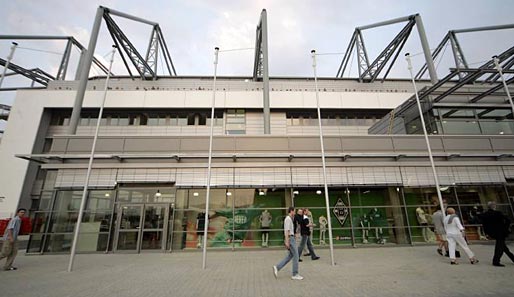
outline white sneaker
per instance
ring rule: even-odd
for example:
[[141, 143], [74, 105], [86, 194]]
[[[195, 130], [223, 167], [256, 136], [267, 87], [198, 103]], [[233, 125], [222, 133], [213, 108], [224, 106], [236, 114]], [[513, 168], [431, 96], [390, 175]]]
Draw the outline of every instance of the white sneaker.
[[275, 278], [278, 278], [278, 270], [276, 266], [273, 266], [273, 271]]
[[293, 280], [303, 280], [304, 278], [304, 277], [298, 274], [295, 275], [290, 278]]

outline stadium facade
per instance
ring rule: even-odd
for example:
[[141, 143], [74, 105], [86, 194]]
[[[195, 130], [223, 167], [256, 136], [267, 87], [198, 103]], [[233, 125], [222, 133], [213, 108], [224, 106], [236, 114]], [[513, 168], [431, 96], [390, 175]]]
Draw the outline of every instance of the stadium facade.
[[[175, 251], [199, 248], [205, 222], [201, 219], [205, 209], [210, 125], [214, 124], [208, 248], [256, 248], [281, 246], [283, 241], [282, 221], [288, 206], [310, 208], [315, 222], [314, 243], [327, 246], [324, 189], [316, 107], [316, 90], [313, 78], [217, 77], [215, 94], [215, 117], [210, 117], [214, 78], [173, 76], [144, 79], [116, 76], [109, 83], [78, 244], [79, 252], [112, 252]], [[413, 244], [434, 241], [429, 218], [438, 205], [436, 189], [418, 117], [412, 107], [414, 90], [410, 79], [383, 79], [364, 82], [360, 79], [321, 78], [318, 83], [334, 244], [343, 246]], [[5, 197], [0, 210], [3, 217], [11, 216], [17, 207], [29, 208], [33, 224], [27, 251], [31, 253], [57, 253], [70, 251], [99, 110], [104, 92], [105, 76], [87, 79], [75, 134], [68, 132], [81, 81], [52, 80], [42, 89], [19, 90], [11, 109], [0, 149], [0, 196]], [[500, 209], [511, 217], [514, 192], [514, 136], [512, 110], [501, 87], [490, 93], [490, 85], [469, 84], [480, 76], [456, 89], [462, 80], [442, 79], [436, 84], [429, 80], [417, 80], [423, 98], [430, 137], [443, 197], [462, 216], [470, 240], [484, 240], [477, 217], [489, 200], [497, 201]], [[269, 97], [269, 110], [262, 98], [265, 91]], [[484, 94], [479, 100], [469, 100]], [[269, 132], [265, 123], [268, 116]]]

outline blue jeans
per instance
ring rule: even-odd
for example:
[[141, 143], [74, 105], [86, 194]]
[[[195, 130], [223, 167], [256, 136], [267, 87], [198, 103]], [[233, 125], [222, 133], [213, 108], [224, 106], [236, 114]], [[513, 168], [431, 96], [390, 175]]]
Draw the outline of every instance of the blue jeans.
[[300, 256], [306, 244], [311, 257], [311, 259], [313, 259], [317, 257], [314, 251], [309, 235], [302, 235], [302, 238], [300, 244], [298, 248], [298, 253]]
[[293, 260], [292, 269], [292, 274], [293, 276], [298, 274], [298, 260], [299, 258], [298, 251], [295, 238], [294, 236], [290, 236], [289, 240], [290, 246], [286, 256], [281, 262], [276, 265], [277, 269], [280, 271], [291, 259]]

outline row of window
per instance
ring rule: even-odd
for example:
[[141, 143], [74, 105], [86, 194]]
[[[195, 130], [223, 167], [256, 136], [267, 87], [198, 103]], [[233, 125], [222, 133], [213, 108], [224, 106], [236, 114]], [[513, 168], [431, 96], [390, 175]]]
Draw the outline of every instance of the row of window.
[[496, 120], [513, 119], [512, 109], [483, 108], [447, 108], [434, 108], [433, 111], [434, 116], [443, 119], [474, 119], [478, 120], [483, 119], [492, 119]]
[[[321, 112], [321, 121], [323, 126], [370, 126], [385, 116], [388, 110], [356, 110], [334, 111], [325, 111], [327, 110]], [[301, 111], [290, 111], [286, 112], [288, 124], [294, 126], [316, 126], [319, 124], [317, 112], [316, 110], [303, 110]]]
[[[102, 118], [100, 124], [103, 126], [187, 126], [210, 126], [211, 111], [203, 110], [205, 111], [167, 113], [163, 112], [147, 113], [129, 113], [125, 112], [117, 113], [105, 113]], [[70, 114], [59, 113], [54, 115], [51, 120], [51, 125], [60, 126], [65, 126], [69, 125], [70, 119]], [[83, 113], [78, 124], [81, 126], [96, 126], [98, 119], [97, 114]], [[233, 117], [237, 117], [240, 122], [244, 123], [245, 114], [245, 110], [241, 109], [228, 109], [226, 112], [227, 121]], [[217, 111], [214, 116], [215, 120], [214, 124], [219, 126], [223, 125], [223, 112]]]
[[[373, 117], [365, 118], [344, 118], [336, 117], [334, 118], [322, 118], [322, 125], [325, 126], [371, 126], [375, 123], [381, 119]], [[288, 118], [287, 121], [288, 125], [295, 126], [318, 126], [319, 124], [317, 117], [313, 118], [309, 117], [305, 118], [301, 116], [297, 118]]]
[[[109, 112], [105, 113], [101, 120], [101, 126], [210, 126], [210, 111], [206, 110], [199, 110], [201, 111], [187, 112], [182, 111], [170, 112], [129, 113], [127, 112]], [[384, 116], [385, 111], [364, 111], [358, 112], [340, 111], [322, 112], [322, 125], [327, 126], [371, 126]], [[246, 114], [244, 109], [227, 109], [224, 115], [221, 111], [215, 112], [215, 125], [219, 126], [223, 126], [223, 117], [225, 117], [225, 122], [227, 134], [244, 134], [246, 125]], [[287, 123], [292, 126], [318, 126], [317, 113], [315, 110], [297, 112], [294, 111], [286, 113]], [[96, 126], [98, 119], [97, 115], [92, 113], [83, 113], [79, 123], [80, 126]], [[69, 114], [57, 113], [52, 117], [51, 125], [64, 126], [69, 125], [70, 118]]]
[[[112, 244], [117, 242], [117, 249], [137, 249], [137, 237], [142, 235], [142, 249], [160, 249], [164, 246], [174, 249], [197, 249], [200, 221], [204, 216], [206, 189], [177, 189], [171, 186], [154, 185], [142, 187], [121, 186], [114, 190], [89, 190], [83, 221], [82, 236], [87, 239], [82, 241], [79, 251], [107, 251]], [[432, 224], [431, 215], [437, 210], [438, 196], [434, 188], [365, 187], [329, 188], [330, 213], [338, 213], [330, 218], [336, 244], [367, 243], [401, 243], [430, 242], [436, 239], [426, 226]], [[313, 237], [316, 245], [328, 239], [320, 228], [327, 229], [326, 207], [322, 189], [310, 188], [292, 188], [244, 189], [225, 188], [211, 190], [209, 206], [209, 230], [208, 247], [240, 247], [279, 246], [284, 243], [281, 227], [287, 206], [293, 203], [296, 208], [309, 208], [317, 225], [314, 229]], [[76, 223], [82, 194], [81, 190], [65, 191], [49, 191], [50, 200], [32, 215], [33, 225], [28, 252], [58, 252], [69, 251], [71, 237]], [[484, 210], [488, 201], [497, 201], [499, 210], [511, 219], [513, 215], [508, 197], [513, 188], [500, 185], [481, 186], [456, 186], [442, 191], [442, 197], [448, 205], [456, 210], [466, 228], [467, 237], [471, 240], [483, 240], [483, 231], [480, 227], [480, 215]], [[263, 230], [269, 231], [269, 241], [261, 236]], [[150, 245], [145, 246], [145, 237], [149, 234], [154, 234], [147, 240]], [[161, 238], [174, 238], [170, 243]]]

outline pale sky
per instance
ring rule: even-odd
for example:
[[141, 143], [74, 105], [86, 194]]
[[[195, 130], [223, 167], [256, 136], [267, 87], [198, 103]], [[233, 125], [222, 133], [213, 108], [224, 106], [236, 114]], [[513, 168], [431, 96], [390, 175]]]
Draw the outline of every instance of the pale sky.
[[[472, 0], [461, 1], [365, 0], [354, 1], [320, 0], [314, 1], [292, 0], [258, 1], [227, 0], [141, 1], [117, 0], [106, 1], [28, 0], [0, 0], [0, 34], [37, 35], [72, 35], [86, 47], [97, 7], [101, 5], [159, 23], [168, 45], [178, 75], [213, 75], [213, 50], [216, 45], [222, 49], [253, 48], [255, 44], [255, 30], [263, 7], [268, 11], [269, 57], [270, 76], [313, 76], [310, 49], [316, 49], [318, 53], [340, 53], [345, 50], [356, 27], [405, 16], [417, 13], [421, 14], [431, 48], [435, 48], [448, 30], [514, 23], [514, 1], [506, 0], [476, 1]], [[471, 33], [457, 35], [468, 61], [475, 67], [492, 56], [505, 50], [514, 44], [514, 30], [504, 30], [499, 32]], [[19, 41], [20, 47], [16, 52], [13, 62], [27, 68], [39, 67], [55, 76], [65, 46], [65, 42], [39, 42]], [[253, 67], [253, 50], [220, 53], [218, 75], [238, 75], [251, 76]], [[364, 37], [371, 61], [391, 41], [406, 23], [364, 31]], [[146, 53], [151, 27], [114, 16], [115, 20], [141, 53]], [[417, 29], [414, 29], [389, 77], [407, 77], [406, 66], [402, 53], [409, 52], [414, 54], [421, 52]], [[335, 77], [343, 55], [318, 57], [318, 76]], [[112, 41], [103, 23], [95, 55], [107, 57]], [[454, 67], [450, 47], [442, 58], [435, 63], [440, 77], [444, 76], [450, 67]], [[27, 80], [7, 78], [2, 87], [31, 85]], [[2, 40], [0, 44], [0, 57], [4, 58], [8, 55], [11, 42]], [[113, 73], [127, 74], [119, 56], [116, 56]], [[74, 76], [78, 52], [74, 52], [68, 73], [68, 79]], [[2, 92], [0, 96], [0, 103], [12, 103], [13, 92]], [[419, 55], [414, 58], [415, 68], [421, 66], [423, 57]], [[355, 57], [350, 72], [354, 78], [357, 73]]]

